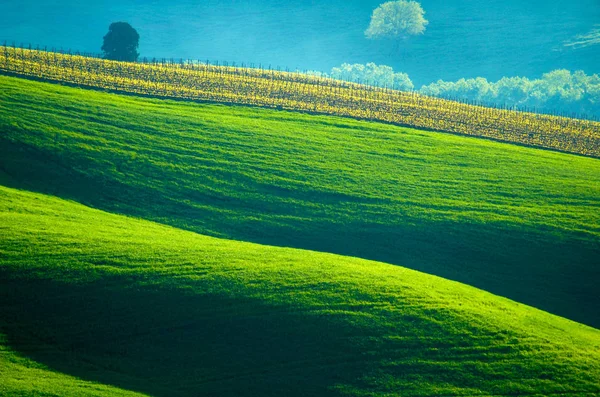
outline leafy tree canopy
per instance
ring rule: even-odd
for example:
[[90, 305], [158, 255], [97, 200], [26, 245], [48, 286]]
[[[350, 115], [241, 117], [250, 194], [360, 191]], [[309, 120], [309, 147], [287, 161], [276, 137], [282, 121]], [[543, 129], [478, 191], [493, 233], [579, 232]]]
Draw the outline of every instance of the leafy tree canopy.
[[114, 22], [109, 27], [109, 31], [104, 37], [104, 42], [101, 50], [103, 51], [105, 59], [133, 62], [137, 61], [139, 54], [137, 51], [139, 44], [139, 34], [129, 23], [123, 22]]
[[361, 64], [352, 64], [345, 63], [338, 67], [332, 68], [331, 73], [332, 78], [350, 81], [358, 81], [382, 87], [386, 87], [404, 91], [410, 91], [414, 89], [414, 85], [406, 73], [395, 73], [392, 67], [384, 65], [377, 65], [373, 63]]
[[567, 70], [555, 70], [543, 75], [541, 79], [530, 79], [523, 77], [505, 77], [495, 82], [489, 82], [485, 78], [463, 79], [453, 82], [440, 81], [422, 87], [420, 92], [426, 95], [442, 97], [473, 100], [490, 104], [526, 107], [532, 107], [546, 112], [559, 111], [600, 117], [600, 78], [597, 74], [587, 75], [582, 71], [571, 72]]
[[366, 37], [370, 39], [381, 38], [395, 38], [421, 34], [425, 31], [428, 22], [424, 17], [425, 13], [419, 2], [402, 0], [400, 1], [392, 1], [384, 3], [374, 10], [369, 27], [365, 32]]
[[373, 62], [365, 64], [354, 64], [344, 63], [338, 67], [332, 68], [330, 73], [315, 71], [307, 71], [306, 74], [321, 77], [355, 82], [404, 91], [413, 91], [414, 85], [407, 73], [394, 72], [392, 67], [385, 65], [377, 65]]

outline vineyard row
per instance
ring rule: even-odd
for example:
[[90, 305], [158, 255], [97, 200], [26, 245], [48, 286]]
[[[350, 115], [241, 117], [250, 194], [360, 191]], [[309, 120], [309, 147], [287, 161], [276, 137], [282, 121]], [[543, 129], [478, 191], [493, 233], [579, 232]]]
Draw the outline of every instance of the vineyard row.
[[172, 63], [126, 63], [84, 56], [0, 46], [0, 72], [79, 86], [147, 96], [256, 106], [331, 115], [378, 121], [424, 129], [474, 136], [596, 157], [600, 157], [600, 122], [586, 120], [478, 106], [406, 92], [392, 90], [292, 72], [186, 62]]

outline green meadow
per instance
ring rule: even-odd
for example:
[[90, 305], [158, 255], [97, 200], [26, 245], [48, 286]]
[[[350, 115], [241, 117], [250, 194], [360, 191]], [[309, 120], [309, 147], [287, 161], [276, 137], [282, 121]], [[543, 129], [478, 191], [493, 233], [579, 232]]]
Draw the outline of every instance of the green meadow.
[[4, 77], [0, 77], [0, 182], [7, 186], [50, 194], [110, 212], [141, 218], [215, 237], [339, 254], [394, 264], [459, 281], [591, 326], [600, 327], [600, 296], [597, 292], [600, 269], [600, 162], [595, 159], [463, 137], [352, 120], [262, 109], [135, 98]]
[[255, 108], [148, 99], [118, 95], [0, 76], [0, 396], [402, 396], [595, 396], [600, 394], [600, 330], [598, 284], [600, 269], [600, 160], [460, 136], [339, 118]]
[[0, 187], [0, 323], [3, 335], [0, 341], [0, 394], [8, 396], [79, 396], [83, 395], [214, 396], [528, 396], [568, 395], [591, 396], [600, 394], [600, 331], [459, 283], [393, 265], [311, 251], [273, 247], [210, 237], [139, 219], [112, 214], [47, 195]]

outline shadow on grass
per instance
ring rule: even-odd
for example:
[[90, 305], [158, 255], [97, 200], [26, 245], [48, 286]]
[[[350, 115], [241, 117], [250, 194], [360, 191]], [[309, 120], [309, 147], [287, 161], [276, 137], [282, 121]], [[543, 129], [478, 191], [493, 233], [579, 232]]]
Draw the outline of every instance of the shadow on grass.
[[[149, 288], [129, 288], [137, 281], [113, 278], [85, 285], [62, 284], [47, 280], [11, 280], [2, 287], [7, 292], [1, 315], [9, 342], [15, 350], [62, 373], [156, 396], [204, 395], [291, 396], [329, 394], [328, 387], [340, 381], [351, 381], [358, 378], [363, 365], [356, 362], [361, 360], [361, 351], [344, 338], [344, 332], [339, 327], [311, 316], [293, 312], [286, 313], [250, 300], [235, 300], [209, 295], [187, 295], [181, 291]], [[4, 281], [10, 277], [1, 274]]]
[[[415, 225], [391, 222], [387, 224], [374, 223], [374, 218], [361, 212], [362, 197], [355, 199], [348, 195], [307, 197], [308, 192], [282, 191], [273, 195], [301, 201], [320, 203], [319, 209], [291, 204], [263, 201], [250, 197], [235, 198], [182, 187], [176, 192], [161, 183], [160, 169], [145, 169], [141, 163], [131, 167], [134, 175], [121, 180], [107, 165], [94, 163], [101, 160], [78, 155], [74, 152], [65, 155], [3, 140], [0, 145], [0, 181], [7, 186], [31, 190], [73, 200], [103, 210], [148, 219], [204, 234], [270, 245], [292, 247], [359, 257], [403, 266], [465, 283], [594, 327], [600, 327], [600, 297], [597, 293], [597, 283], [600, 278], [600, 246], [596, 243], [574, 236], [568, 240], [545, 231], [521, 230], [516, 227], [488, 224], [471, 224], [442, 220]], [[335, 216], [340, 211], [353, 221], [345, 223]], [[342, 208], [350, 208], [346, 214]]]
[[[434, 310], [423, 316], [423, 311], [397, 311], [383, 321], [373, 307], [338, 307], [339, 311], [331, 311], [272, 305], [257, 299], [233, 299], [201, 292], [206, 285], [177, 281], [182, 288], [161, 288], [167, 277], [145, 278], [146, 286], [141, 286], [139, 277], [107, 275], [96, 281], [76, 284], [55, 281], [58, 274], [42, 279], [37, 275], [0, 270], [2, 280], [0, 318], [11, 348], [57, 371], [85, 379], [157, 396], [302, 396], [339, 395], [341, 390], [402, 391], [404, 396], [420, 395], [426, 385], [451, 385], [485, 389], [490, 379], [463, 372], [460, 362], [476, 359], [491, 361], [501, 380], [530, 375], [535, 380], [537, 367], [529, 374], [511, 369], [501, 372], [507, 358], [523, 347], [505, 344], [512, 338], [510, 334], [483, 335], [451, 334], [440, 324], [448, 318]], [[445, 361], [453, 361], [446, 367], [439, 364]], [[459, 347], [461, 354], [452, 351]]]

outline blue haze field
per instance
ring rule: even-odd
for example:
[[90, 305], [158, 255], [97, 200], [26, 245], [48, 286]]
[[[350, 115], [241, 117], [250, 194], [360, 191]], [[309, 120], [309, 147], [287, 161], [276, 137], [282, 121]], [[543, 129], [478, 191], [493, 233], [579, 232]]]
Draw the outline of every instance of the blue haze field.
[[479, 76], [495, 81], [504, 76], [522, 76], [535, 79], [554, 69], [582, 70], [589, 74], [600, 72], [600, 45], [568, 46], [576, 36], [590, 33], [600, 21], [600, 4], [597, 0], [543, 1], [492, 0], [483, 2], [468, 0], [425, 0], [421, 2], [429, 22], [425, 35], [405, 40], [398, 52], [392, 42], [366, 40], [363, 34], [369, 23], [372, 10], [379, 4], [379, 0], [359, 1], [355, 0], [309, 1], [293, 2], [278, 0], [159, 0], [153, 1], [131, 0], [106, 0], [97, 2], [20, 0], [4, 2], [0, 16], [0, 41], [23, 43], [98, 53], [108, 24], [116, 20], [126, 20], [140, 32], [140, 52], [142, 56], [221, 60], [270, 64], [275, 66], [326, 71], [345, 62], [386, 64], [408, 74], [417, 87], [441, 79], [450, 81]]

